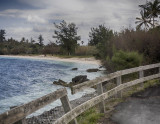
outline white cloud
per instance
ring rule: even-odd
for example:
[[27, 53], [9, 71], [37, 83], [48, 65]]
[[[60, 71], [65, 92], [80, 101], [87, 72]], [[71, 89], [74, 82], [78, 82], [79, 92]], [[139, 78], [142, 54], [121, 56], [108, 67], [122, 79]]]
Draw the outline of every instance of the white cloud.
[[[88, 40], [88, 34], [90, 30], [91, 27], [94, 27], [99, 25], [100, 24], [104, 24], [108, 27], [115, 30], [119, 31], [122, 27], [127, 27], [130, 25], [135, 26], [135, 18], [140, 15], [139, 14], [139, 10], [138, 5], [146, 3], [145, 2], [145, 0], [112, 0], [58, 0], [37, 0], [25, 0], [20, 0], [18, 1], [24, 2], [31, 5], [36, 7], [40, 9], [17, 10], [6, 10], [2, 12], [0, 12], [0, 16], [7, 16], [26, 19], [30, 24], [32, 28], [32, 33], [30, 33], [31, 37], [35, 37], [40, 33], [42, 33], [46, 39], [51, 39], [53, 32], [51, 32], [54, 28], [53, 24], [49, 21], [51, 20], [55, 21], [56, 20], [65, 20], [68, 22], [74, 22], [79, 28], [79, 33], [84, 41], [87, 42]], [[23, 33], [27, 30], [22, 30]], [[19, 27], [18, 24], [17, 27]]]
[[38, 17], [40, 16], [34, 15], [28, 15], [27, 20], [28, 22], [41, 23], [45, 23], [46, 21], [42, 18]]

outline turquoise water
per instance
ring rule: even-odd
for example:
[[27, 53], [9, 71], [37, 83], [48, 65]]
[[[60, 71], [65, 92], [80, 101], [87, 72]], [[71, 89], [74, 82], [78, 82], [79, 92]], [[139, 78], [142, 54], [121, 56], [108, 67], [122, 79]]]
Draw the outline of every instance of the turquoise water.
[[[97, 68], [100, 66], [92, 64], [87, 64], [68, 62], [55, 61], [51, 60], [29, 59], [14, 58], [6, 57], [0, 57], [0, 113], [2, 113], [8, 110], [11, 106], [15, 106], [23, 104], [33, 100], [47, 94], [52, 92], [60, 88], [62, 88], [62, 86], [53, 85], [53, 81], [60, 79], [69, 82], [73, 79], [72, 78], [78, 75], [87, 75], [89, 79], [93, 79], [95, 78], [103, 75], [103, 72], [101, 72], [87, 73], [86, 70], [90, 68]], [[90, 88], [82, 92], [80, 92], [74, 95], [71, 95], [71, 91], [68, 87], [67, 90], [69, 95], [69, 99], [72, 100], [80, 97], [86, 93], [91, 92], [95, 91], [94, 90]], [[54, 107], [57, 106], [61, 105], [60, 101], [58, 100], [53, 103], [41, 109], [34, 113], [34, 115], [37, 115]], [[79, 69], [76, 71], [72, 71], [71, 69], [75, 67]]]

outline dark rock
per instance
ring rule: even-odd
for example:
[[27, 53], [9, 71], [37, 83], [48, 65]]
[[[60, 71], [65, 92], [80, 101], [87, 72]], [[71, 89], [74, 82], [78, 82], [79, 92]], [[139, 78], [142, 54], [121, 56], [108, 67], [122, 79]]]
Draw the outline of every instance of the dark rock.
[[101, 71], [99, 69], [95, 68], [91, 69], [87, 69], [87, 72], [94, 72]]
[[88, 78], [87, 80], [87, 75], [81, 75], [77, 76], [73, 78], [72, 77], [72, 82], [68, 83], [64, 81], [59, 79], [58, 81], [54, 81], [53, 84], [58, 85], [60, 85], [66, 87], [72, 87], [73, 85], [77, 85], [78, 84], [89, 80]]
[[18, 106], [11, 106], [10, 109], [16, 108]]
[[104, 68], [104, 66], [100, 66], [99, 68]]
[[64, 87], [69, 87], [69, 84], [68, 83], [64, 81], [59, 79], [58, 81], [54, 81], [53, 84], [57, 85], [66, 86]]
[[80, 75], [78, 76], [77, 76], [73, 78], [72, 79], [71, 85], [76, 85], [83, 82], [90, 80], [88, 78], [87, 80], [87, 75]]
[[73, 68], [70, 70], [78, 70], [78, 68]]

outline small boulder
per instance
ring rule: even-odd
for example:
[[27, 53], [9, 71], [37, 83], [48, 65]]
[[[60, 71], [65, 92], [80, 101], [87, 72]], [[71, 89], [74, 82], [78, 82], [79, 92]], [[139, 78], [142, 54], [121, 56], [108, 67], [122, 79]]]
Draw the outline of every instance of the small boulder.
[[104, 68], [104, 66], [100, 66], [99, 68]]
[[96, 72], [101, 71], [99, 69], [95, 68], [91, 69], [87, 69], [87, 72]]
[[69, 84], [68, 83], [64, 81], [59, 79], [58, 81], [54, 81], [53, 84], [58, 85], [59, 85], [63, 86], [68, 87]]
[[87, 77], [87, 75], [81, 75], [77, 76], [73, 78], [72, 79], [71, 85], [72, 84], [73, 85], [77, 85], [78, 84], [89, 80]]
[[17, 107], [18, 106], [11, 106], [10, 109], [13, 109]]
[[78, 70], [78, 68], [73, 68], [70, 70]]

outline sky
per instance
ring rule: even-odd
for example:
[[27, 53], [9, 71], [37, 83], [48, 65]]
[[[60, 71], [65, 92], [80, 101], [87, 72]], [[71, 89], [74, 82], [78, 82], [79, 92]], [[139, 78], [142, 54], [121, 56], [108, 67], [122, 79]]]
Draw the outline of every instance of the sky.
[[30, 41], [31, 37], [36, 41], [41, 33], [44, 38], [45, 45], [51, 41], [56, 41], [52, 37], [54, 34], [55, 27], [54, 27], [53, 23], [59, 24], [63, 19], [68, 23], [74, 22], [78, 28], [78, 33], [81, 37], [81, 42], [82, 40], [87, 44], [89, 39], [88, 35], [92, 27], [98, 27], [98, 25], [103, 24], [114, 31], [119, 31], [125, 28], [130, 27], [136, 28], [135, 24], [136, 18], [140, 16], [140, 9], [137, 5], [145, 4], [146, 0], [0, 0], [0, 29], [6, 29], [6, 38], [14, 37], [14, 39], [21, 40], [22, 37], [28, 38]]

